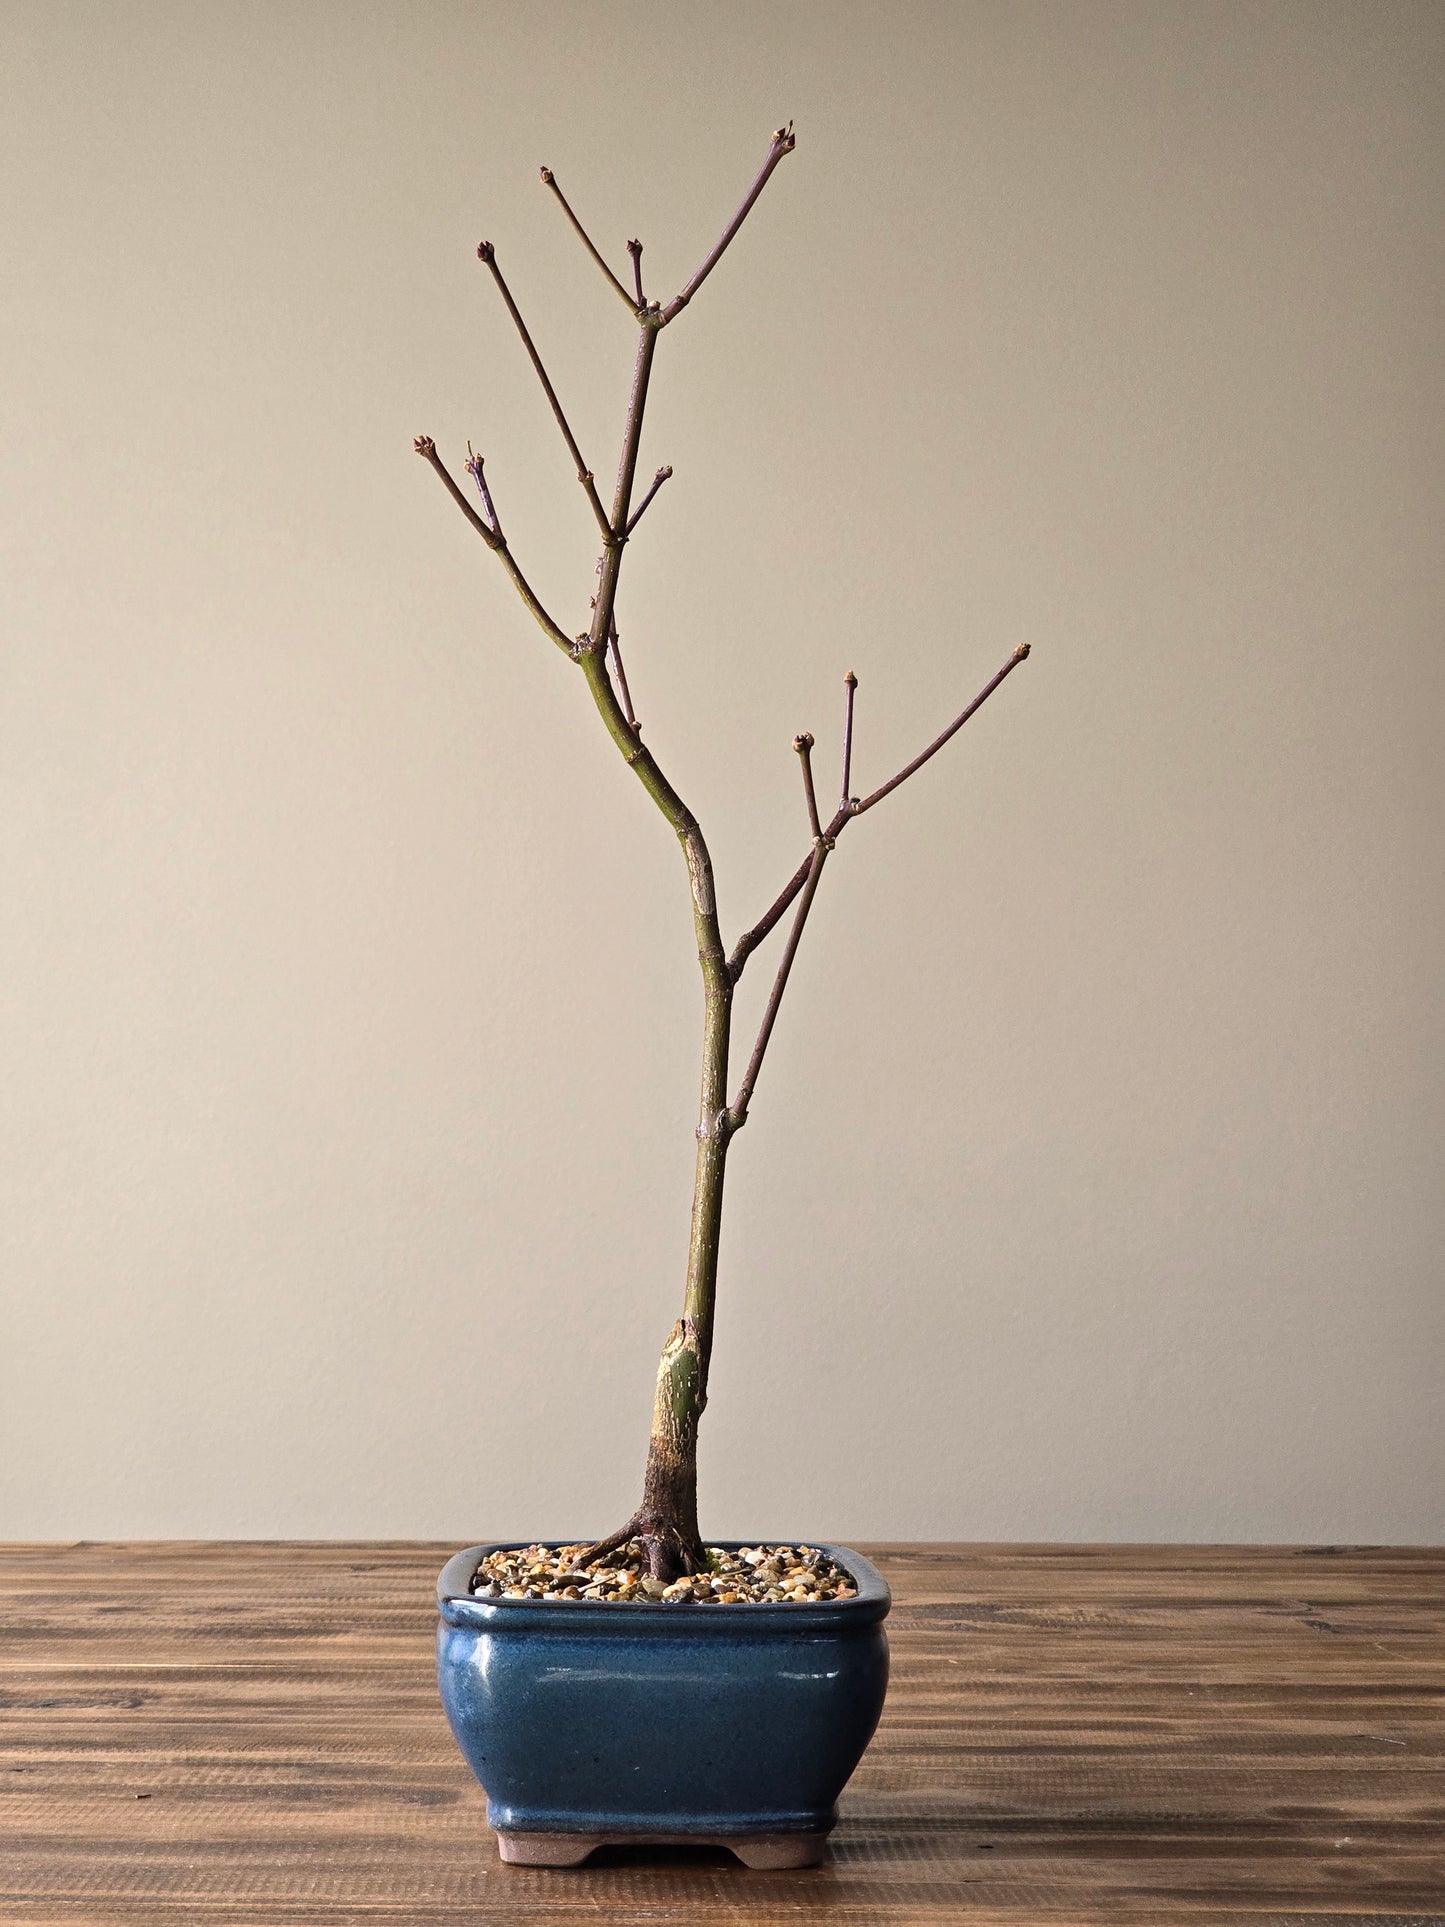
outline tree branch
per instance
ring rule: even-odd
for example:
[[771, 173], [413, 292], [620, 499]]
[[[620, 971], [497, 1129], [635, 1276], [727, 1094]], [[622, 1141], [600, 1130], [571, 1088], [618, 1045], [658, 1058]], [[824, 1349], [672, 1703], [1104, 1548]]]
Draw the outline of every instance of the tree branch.
[[795, 956], [828, 853], [828, 844], [820, 837], [809, 860], [798, 909], [780, 961], [772, 990], [743, 1080], [727, 1114], [728, 1129], [735, 1131], [745, 1123], [749, 1106]]
[[532, 362], [576, 466], [577, 475], [583, 486], [606, 541], [613, 542], [614, 535], [596, 488], [593, 472], [586, 465], [534, 343], [496, 262], [494, 245], [484, 240], [478, 247], [478, 256], [489, 268]]
[[640, 504], [630, 517], [623, 532], [624, 538], [629, 537], [639, 522], [646, 509], [665, 481], [671, 478], [674, 469], [669, 465], [665, 465], [657, 470], [652, 483]]
[[[846, 798], [822, 833], [825, 843], [835, 841], [849, 821], [865, 812], [904, 781], [936, 753], [1030, 653], [1030, 644], [1021, 644], [1012, 657], [940, 736], [893, 778], [862, 801]], [[728, 959], [728, 972], [734, 984], [739, 980], [749, 956], [770, 934], [809, 881], [813, 860], [811, 854], [799, 867], [765, 915], [738, 939]], [[849, 690], [849, 723], [851, 719], [852, 686]], [[849, 683], [857, 686], [850, 672]]]
[[841, 804], [846, 809], [850, 800], [854, 700], [858, 679], [851, 669], [845, 677], [846, 698], [845, 703], [845, 724], [843, 742]]
[[636, 312], [641, 313], [646, 306], [641, 273], [641, 260], [643, 245], [639, 239], [630, 239], [627, 243], [627, 250], [632, 260], [633, 271], [636, 294]]
[[814, 740], [811, 734], [805, 733], [793, 738], [793, 747], [800, 759], [811, 835], [816, 845], [822, 838], [822, 832], [819, 820], [810, 758]]
[[643, 305], [641, 298], [635, 303], [622, 283], [614, 273], [592, 241], [568, 202], [550, 168], [544, 165], [540, 169], [540, 180], [551, 188], [573, 228], [607, 279], [633, 314], [639, 313]]
[[[433, 439], [428, 436], [417, 436], [414, 441], [415, 451], [428, 461], [470, 524], [482, 537], [489, 548], [499, 556], [522, 600], [549, 638], [571, 658], [575, 657], [576, 646], [544, 608], [514, 559], [498, 525], [492, 528], [474, 509], [439, 457]], [[490, 494], [484, 490], [484, 497], [490, 509]], [[480, 469], [480, 458], [475, 458], [477, 466], [473, 473]]]
[[944, 731], [922, 752], [891, 779], [852, 808], [851, 814], [859, 816], [880, 801], [932, 758], [970, 718], [1016, 667], [1029, 657], [1031, 645], [1025, 642], [1019, 645], [1008, 661]]
[[474, 452], [469, 441], [468, 446], [468, 459], [464, 469], [473, 476], [482, 499], [487, 520], [496, 535], [505, 540], [497, 511], [485, 479], [483, 458]]
[[783, 157], [794, 149], [796, 142], [791, 121], [773, 134], [768, 154], [759, 173], [738, 209], [715, 245], [691, 279], [661, 312], [661, 323], [667, 324], [688, 304], [711, 272], [735, 236], [773, 171]]

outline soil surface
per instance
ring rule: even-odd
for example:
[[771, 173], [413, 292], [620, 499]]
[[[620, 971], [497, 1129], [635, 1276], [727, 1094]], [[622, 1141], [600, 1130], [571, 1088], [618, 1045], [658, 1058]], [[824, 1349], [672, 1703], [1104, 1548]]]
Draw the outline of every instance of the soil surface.
[[523, 1598], [568, 1603], [579, 1600], [668, 1605], [742, 1605], [758, 1603], [810, 1603], [855, 1597], [857, 1588], [852, 1576], [819, 1549], [805, 1545], [758, 1544], [730, 1552], [717, 1547], [707, 1547], [708, 1569], [666, 1585], [650, 1576], [642, 1540], [629, 1541], [591, 1564], [578, 1564], [586, 1545], [545, 1546], [541, 1544], [493, 1553], [481, 1564], [472, 1582], [473, 1595], [484, 1598]]

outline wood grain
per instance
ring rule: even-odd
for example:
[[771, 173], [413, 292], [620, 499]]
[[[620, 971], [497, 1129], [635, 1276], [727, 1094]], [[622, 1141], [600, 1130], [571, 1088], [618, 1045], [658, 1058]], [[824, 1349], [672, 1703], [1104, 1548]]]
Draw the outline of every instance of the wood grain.
[[1029, 1923], [1384, 1923], [1445, 1927], [1445, 1553], [1438, 1550], [917, 1546], [868, 1549], [894, 1586], [893, 1683], [882, 1729], [848, 1791], [827, 1862], [813, 1873], [747, 1873], [719, 1852], [622, 1855], [573, 1873], [502, 1867], [484, 1823], [482, 1798], [447, 1733], [433, 1685], [431, 1584], [451, 1547], [410, 1544], [91, 1544], [0, 1549], [0, 1921], [66, 1927], [109, 1922], [294, 1927], [307, 1923], [785, 1923]]

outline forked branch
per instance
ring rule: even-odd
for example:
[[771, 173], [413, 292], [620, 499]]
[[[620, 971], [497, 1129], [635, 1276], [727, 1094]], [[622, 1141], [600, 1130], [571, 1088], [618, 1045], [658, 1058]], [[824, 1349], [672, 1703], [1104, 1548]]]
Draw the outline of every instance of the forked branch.
[[550, 639], [569, 656], [576, 654], [573, 642], [561, 629], [542, 604], [517, 564], [502, 533], [489, 493], [482, 482], [480, 458], [473, 457], [469, 467], [483, 489], [484, 500], [493, 519], [492, 526], [474, 508], [439, 457], [433, 439], [424, 435], [414, 438], [414, 448], [431, 466], [468, 521], [492, 551], [499, 556], [527, 608]]
[[[849, 673], [845, 740], [845, 797], [837, 813], [822, 832], [825, 839], [836, 839], [849, 820], [864, 813], [922, 767], [974, 714], [1030, 652], [1030, 644], [1021, 644], [993, 678], [934, 741], [891, 779], [861, 801], [846, 795], [851, 759], [852, 700], [857, 680]], [[748, 957], [773, 930], [810, 879], [812, 857], [806, 858], [761, 920], [739, 938], [729, 958], [728, 970], [734, 984], [740, 978]]]

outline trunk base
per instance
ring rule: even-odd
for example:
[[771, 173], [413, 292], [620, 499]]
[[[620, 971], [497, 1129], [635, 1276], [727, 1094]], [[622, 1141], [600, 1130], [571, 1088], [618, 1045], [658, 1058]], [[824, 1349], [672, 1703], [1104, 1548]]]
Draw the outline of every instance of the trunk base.
[[638, 1541], [652, 1577], [665, 1583], [706, 1569], [706, 1558], [697, 1523], [697, 1426], [703, 1404], [705, 1371], [696, 1324], [685, 1315], [674, 1324], [663, 1349], [657, 1375], [654, 1412], [642, 1503], [622, 1528], [588, 1548], [579, 1558], [579, 1565], [597, 1560], [632, 1541]]
[[622, 1528], [591, 1546], [578, 1556], [576, 1563], [580, 1567], [601, 1559], [635, 1541], [652, 1577], [667, 1584], [682, 1576], [706, 1570], [706, 1555], [697, 1532], [689, 1534], [675, 1523], [644, 1509], [634, 1515]]

